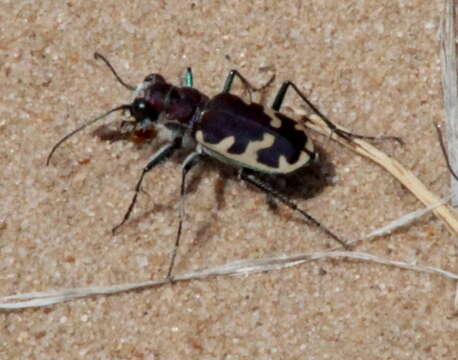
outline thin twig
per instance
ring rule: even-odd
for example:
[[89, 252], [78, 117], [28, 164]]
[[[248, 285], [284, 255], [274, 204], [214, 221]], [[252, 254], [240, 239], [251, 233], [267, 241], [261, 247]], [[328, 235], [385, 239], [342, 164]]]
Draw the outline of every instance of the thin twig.
[[[457, 70], [456, 52], [455, 31], [455, 0], [444, 0], [444, 11], [441, 23], [441, 47], [440, 56], [442, 68], [442, 81], [444, 102], [445, 114], [447, 125], [447, 133], [448, 155], [450, 167], [454, 169], [458, 169], [458, 93]], [[451, 177], [451, 190], [452, 206], [458, 206], [458, 182], [455, 178]]]
[[[218, 276], [229, 276], [283, 269], [313, 261], [342, 258], [376, 263], [418, 272], [435, 274], [450, 279], [458, 280], [458, 274], [452, 273], [436, 267], [424, 266], [392, 260], [361, 252], [331, 251], [329, 252], [317, 252], [250, 260], [237, 261], [212, 268], [180, 275], [174, 276], [174, 282], [211, 278]], [[14, 310], [26, 308], [47, 306], [58, 303], [100, 295], [105, 295], [156, 287], [170, 283], [169, 279], [115, 285], [111, 286], [95, 286], [91, 287], [66, 289], [43, 292], [28, 293], [0, 298], [0, 310]]]
[[[442, 201], [440, 198], [426, 188], [426, 187], [416, 176], [397, 161], [368, 143], [360, 139], [355, 139], [347, 140], [331, 132], [327, 125], [317, 115], [312, 115], [307, 118], [311, 121], [305, 121], [305, 126], [324, 135], [328, 136], [359, 154], [371, 160], [379, 165], [387, 171], [400, 182], [427, 207], [434, 206]], [[433, 213], [444, 222], [448, 230], [454, 235], [458, 235], [458, 213], [451, 206], [444, 204], [433, 209]], [[295, 110], [296, 113], [304, 115], [302, 110]], [[338, 128], [347, 131], [339, 126]]]

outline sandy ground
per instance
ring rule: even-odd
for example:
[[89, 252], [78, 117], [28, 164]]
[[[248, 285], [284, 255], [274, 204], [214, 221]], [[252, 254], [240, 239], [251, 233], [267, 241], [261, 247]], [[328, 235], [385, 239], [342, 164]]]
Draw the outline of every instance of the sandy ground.
[[[438, 32], [442, 1], [375, 1], [185, 1], [102, 1], [1, 1], [0, 6], [0, 166], [0, 296], [71, 287], [105, 285], [160, 278], [166, 271], [176, 228], [180, 156], [150, 173], [132, 218], [114, 238], [109, 230], [121, 220], [144, 162], [159, 144], [138, 146], [129, 142], [103, 142], [86, 130], [61, 147], [48, 168], [44, 165], [47, 154], [56, 140], [86, 120], [129, 100], [129, 92], [116, 83], [106, 67], [93, 59], [94, 50], [105, 54], [128, 82], [137, 83], [150, 72], [159, 72], [176, 84], [187, 66], [193, 66], [196, 87], [209, 95], [218, 93], [230, 68], [238, 69], [255, 84], [264, 84], [272, 68], [277, 76], [265, 99], [269, 103], [283, 80], [293, 79], [332, 120], [360, 133], [399, 135], [407, 142], [404, 148], [389, 142], [379, 146], [410, 168], [432, 190], [442, 196], [447, 194], [449, 180], [432, 123], [443, 119]], [[0, 359], [455, 359], [457, 354], [458, 320], [453, 314], [454, 282], [440, 278], [361, 262], [338, 260], [312, 263], [277, 272], [183, 283], [107, 297], [101, 296], [43, 308], [0, 313]], [[262, 194], [240, 182], [220, 165], [199, 166], [191, 175], [187, 205], [187, 219], [175, 271], [179, 273], [237, 260], [330, 249], [332, 241], [282, 205], [272, 211]], [[312, 198], [294, 197], [301, 206], [345, 239], [355, 239], [421, 205], [410, 193], [381, 169], [317, 135], [326, 163], [319, 175], [327, 181]], [[434, 216], [428, 216], [388, 236], [358, 245], [357, 250], [399, 260], [440, 267], [457, 273], [456, 241]], [[300, 102], [292, 95], [287, 103], [300, 107]], [[120, 117], [113, 116], [111, 123], [116, 126]]]

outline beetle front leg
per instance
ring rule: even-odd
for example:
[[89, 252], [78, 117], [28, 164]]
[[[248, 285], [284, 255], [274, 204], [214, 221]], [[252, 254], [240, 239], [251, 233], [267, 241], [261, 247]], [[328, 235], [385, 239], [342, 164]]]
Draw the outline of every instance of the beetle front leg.
[[154, 154], [150, 158], [147, 164], [143, 169], [140, 177], [135, 188], [135, 192], [127, 211], [124, 216], [122, 221], [112, 229], [113, 236], [119, 228], [128, 220], [132, 211], [137, 200], [137, 196], [141, 189], [141, 185], [146, 174], [160, 163], [166, 160], [172, 156], [175, 151], [181, 147], [181, 138], [178, 138], [173, 142], [165, 145], [161, 148]]
[[192, 88], [193, 86], [193, 76], [191, 67], [188, 67], [182, 80], [182, 86], [184, 87], [188, 87]]

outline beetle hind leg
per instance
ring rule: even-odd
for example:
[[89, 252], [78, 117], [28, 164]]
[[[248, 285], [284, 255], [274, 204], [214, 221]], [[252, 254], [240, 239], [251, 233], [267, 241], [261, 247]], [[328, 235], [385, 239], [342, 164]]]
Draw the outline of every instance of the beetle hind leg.
[[402, 145], [404, 144], [403, 140], [399, 137], [391, 136], [368, 136], [356, 134], [340, 129], [323, 114], [300, 90], [294, 83], [290, 81], [285, 81], [282, 85], [277, 94], [272, 105], [272, 109], [275, 111], [279, 111], [283, 103], [287, 91], [289, 87], [292, 87], [293, 89], [299, 96], [310, 108], [315, 113], [324, 121], [331, 131], [348, 140], [353, 138], [369, 140], [388, 140], [395, 141]]
[[246, 170], [242, 169], [239, 174], [240, 178], [250, 184], [254, 186], [265, 193], [281, 202], [293, 210], [300, 213], [303, 217], [316, 226], [330, 237], [341, 245], [347, 250], [351, 250], [351, 246], [314, 218], [306, 212], [298, 207], [296, 204], [287, 197], [274, 189], [268, 184], [264, 182], [254, 175]]

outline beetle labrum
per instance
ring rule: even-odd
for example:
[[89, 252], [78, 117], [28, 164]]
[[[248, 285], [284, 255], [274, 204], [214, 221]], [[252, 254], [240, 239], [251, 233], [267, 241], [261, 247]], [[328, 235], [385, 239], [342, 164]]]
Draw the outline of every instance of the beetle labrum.
[[184, 216], [184, 200], [186, 185], [186, 175], [195, 164], [206, 157], [211, 157], [236, 168], [241, 179], [283, 203], [319, 228], [344, 247], [349, 248], [345, 242], [298, 206], [287, 197], [259, 178], [258, 174], [283, 175], [292, 173], [310, 164], [316, 157], [313, 144], [307, 135], [303, 125], [279, 112], [287, 91], [291, 87], [314, 112], [323, 119], [332, 131], [345, 138], [363, 137], [340, 130], [312, 104], [294, 83], [288, 81], [283, 83], [275, 98], [271, 109], [266, 109], [262, 105], [252, 102], [246, 103], [239, 97], [230, 93], [235, 77], [239, 78], [247, 89], [256, 90], [238, 71], [232, 70], [228, 75], [222, 92], [210, 98], [194, 88], [191, 69], [187, 69], [182, 86], [178, 87], [170, 84], [159, 74], [150, 74], [136, 87], [127, 84], [118, 75], [107, 59], [96, 52], [94, 58], [103, 60], [120, 83], [125, 87], [134, 92], [134, 102], [116, 107], [67, 134], [54, 145], [47, 158], [48, 165], [57, 148], [71, 136], [114, 112], [127, 110], [134, 119], [129, 123], [133, 129], [150, 129], [161, 125], [172, 133], [171, 141], [162, 147], [150, 157], [138, 180], [132, 200], [121, 222], [113, 228], [113, 233], [128, 220], [136, 202], [145, 175], [163, 161], [169, 159], [177, 150], [184, 149], [190, 151], [182, 164], [180, 195], [180, 217], [174, 246], [170, 261], [167, 277], [171, 279], [177, 251], [180, 241]]

